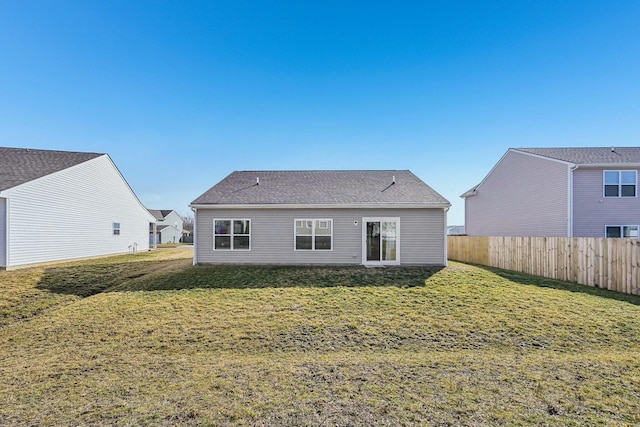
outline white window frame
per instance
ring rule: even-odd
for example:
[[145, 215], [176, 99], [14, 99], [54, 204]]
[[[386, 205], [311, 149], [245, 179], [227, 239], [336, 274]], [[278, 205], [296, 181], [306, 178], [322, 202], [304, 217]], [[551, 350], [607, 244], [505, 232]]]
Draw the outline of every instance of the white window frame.
[[[294, 230], [293, 248], [295, 252], [332, 252], [334, 247], [333, 236], [333, 218], [298, 218], [294, 220], [293, 232]], [[312, 222], [311, 230], [311, 235], [303, 234], [299, 236], [310, 236], [312, 243], [312, 249], [297, 249], [297, 222], [302, 221]], [[330, 235], [322, 234], [318, 236], [329, 236], [331, 245], [330, 249], [315, 249], [316, 227], [316, 222], [318, 225], [318, 229], [324, 229], [322, 230], [330, 229]], [[325, 227], [320, 227], [323, 222], [325, 223]]]
[[[213, 221], [213, 250], [216, 251], [251, 251], [252, 243], [252, 223], [251, 219], [247, 218], [215, 218]], [[249, 234], [234, 234], [233, 223], [235, 221], [249, 221]], [[217, 234], [215, 227], [217, 221], [230, 221], [230, 234]], [[249, 240], [249, 248], [234, 248], [234, 237], [237, 236], [248, 236]], [[215, 240], [216, 236], [229, 236], [230, 240], [230, 245], [228, 249], [224, 248], [216, 249]]]
[[[639, 238], [640, 236], [640, 226], [638, 225], [605, 225], [605, 227], [604, 236], [607, 237], [607, 229], [615, 227], [620, 229], [621, 238]], [[624, 237], [624, 228], [628, 228], [631, 227], [636, 227], [636, 228], [638, 232], [638, 236], [626, 237]]]
[[[401, 252], [400, 247], [400, 225], [401, 227], [400, 217], [362, 217], [362, 265], [370, 265], [374, 266], [379, 265], [400, 265], [400, 258]], [[396, 225], [396, 260], [394, 261], [383, 260], [377, 261], [373, 261], [367, 260], [367, 222], [394, 222]]]
[[[638, 170], [623, 170], [603, 170], [603, 187], [603, 197], [608, 198], [638, 198]], [[631, 184], [622, 184], [622, 172], [633, 172], [635, 175], [635, 179], [634, 188], [635, 186], [634, 196], [622, 196], [622, 186]], [[606, 196], [606, 173], [614, 173], [618, 173], [618, 196]]]
[[121, 223], [119, 222], [113, 222], [112, 225], [112, 235], [115, 236], [120, 236], [121, 234]]

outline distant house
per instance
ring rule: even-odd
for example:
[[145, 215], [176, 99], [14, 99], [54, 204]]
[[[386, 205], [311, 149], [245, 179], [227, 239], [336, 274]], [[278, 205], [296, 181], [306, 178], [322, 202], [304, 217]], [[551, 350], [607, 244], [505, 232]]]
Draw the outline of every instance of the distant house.
[[409, 171], [403, 170], [383, 171], [249, 171], [233, 172], [190, 204], [195, 212], [194, 263], [314, 264], [413, 265], [446, 265], [446, 214], [450, 205], [448, 201]]
[[[183, 220], [177, 212], [173, 210], [150, 210], [148, 211], [155, 217], [157, 222], [156, 237], [155, 243], [159, 244], [164, 243], [177, 243], [182, 241], [184, 231], [183, 228]], [[154, 244], [153, 228], [150, 227], [149, 244]]]
[[107, 255], [148, 249], [148, 225], [156, 220], [140, 202], [111, 159], [107, 154], [12, 148], [0, 148], [0, 267], [7, 268], [37, 263]]
[[638, 195], [638, 171], [640, 167], [640, 147], [594, 147], [590, 148], [531, 148], [509, 149], [488, 174], [481, 183], [462, 195], [465, 201], [465, 224], [467, 235], [524, 236], [613, 237], [637, 237], [640, 223], [640, 199]]
[[465, 226], [463, 225], [457, 225], [455, 226], [451, 226], [447, 227], [447, 234], [450, 235], [464, 235], [465, 233]]

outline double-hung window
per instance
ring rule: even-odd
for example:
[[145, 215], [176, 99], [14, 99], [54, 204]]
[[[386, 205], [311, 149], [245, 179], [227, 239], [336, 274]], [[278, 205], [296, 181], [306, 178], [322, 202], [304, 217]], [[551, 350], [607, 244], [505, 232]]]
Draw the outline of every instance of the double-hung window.
[[112, 225], [112, 231], [113, 235], [120, 235], [120, 229], [121, 231], [120, 223], [116, 222], [113, 222]]
[[606, 226], [606, 237], [611, 238], [638, 238], [639, 234], [638, 232], [639, 228], [637, 225], [627, 225], [625, 226]]
[[332, 219], [295, 219], [295, 250], [332, 250], [332, 236], [333, 232], [332, 225]]
[[637, 170], [626, 170], [618, 171], [606, 170], [604, 173], [604, 197], [636, 197], [637, 193]]
[[214, 250], [250, 250], [251, 246], [250, 220], [248, 219], [237, 220], [227, 219], [214, 219]]

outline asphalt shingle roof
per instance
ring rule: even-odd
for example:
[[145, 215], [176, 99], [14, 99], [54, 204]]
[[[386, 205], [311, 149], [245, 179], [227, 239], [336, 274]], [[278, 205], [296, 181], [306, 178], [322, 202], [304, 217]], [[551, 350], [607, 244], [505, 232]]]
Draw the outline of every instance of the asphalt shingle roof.
[[[193, 201], [192, 205], [209, 204], [237, 205], [270, 204], [356, 205], [363, 204], [422, 204], [449, 205], [448, 201], [408, 170], [347, 170], [329, 171], [235, 171]], [[392, 185], [394, 175], [397, 182]]]
[[513, 150], [515, 150], [576, 164], [582, 165], [617, 164], [631, 163], [640, 164], [640, 147], [574, 147], [572, 148], [518, 148]]
[[33, 180], [68, 168], [103, 155], [98, 153], [73, 152], [0, 147], [0, 191], [8, 189]]
[[148, 209], [151, 214], [158, 220], [162, 220], [172, 212], [172, 210], [160, 210]]

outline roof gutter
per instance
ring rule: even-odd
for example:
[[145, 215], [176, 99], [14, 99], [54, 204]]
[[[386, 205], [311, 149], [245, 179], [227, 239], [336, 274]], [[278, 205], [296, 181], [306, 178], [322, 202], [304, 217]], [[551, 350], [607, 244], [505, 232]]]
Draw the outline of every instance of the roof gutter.
[[342, 209], [349, 208], [353, 209], [364, 208], [391, 208], [395, 209], [402, 208], [413, 209], [436, 208], [444, 209], [451, 207], [451, 203], [390, 203], [378, 204], [372, 203], [370, 204], [281, 204], [190, 204], [189, 206], [192, 210], [203, 209], [334, 209]]
[[617, 169], [624, 168], [640, 168], [640, 163], [603, 163], [601, 164], [572, 164], [575, 169], [579, 168], [613, 168]]
[[474, 196], [477, 194], [477, 187], [472, 188], [474, 189], [469, 190], [461, 195], [460, 197], [463, 198]]

